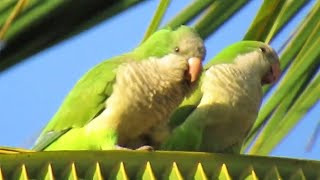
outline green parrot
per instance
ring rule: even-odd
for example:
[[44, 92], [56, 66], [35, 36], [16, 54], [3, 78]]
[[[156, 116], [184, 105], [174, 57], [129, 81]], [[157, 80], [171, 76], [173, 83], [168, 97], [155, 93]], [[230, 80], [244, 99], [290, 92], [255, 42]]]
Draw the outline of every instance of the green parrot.
[[124, 149], [138, 149], [142, 147], [158, 147], [169, 133], [168, 120], [173, 111], [179, 106], [186, 96], [190, 95], [196, 85], [202, 71], [202, 61], [205, 56], [205, 48], [202, 38], [191, 28], [184, 25], [175, 30], [167, 29], [159, 30], [152, 35], [142, 44], [131, 52], [109, 59], [99, 64], [87, 72], [76, 84], [67, 96], [59, 109], [40, 135], [32, 149], [37, 151], [46, 150], [91, 150]]
[[263, 96], [262, 89], [262, 85], [273, 83], [277, 81], [280, 75], [280, 64], [279, 59], [275, 51], [265, 43], [256, 41], [241, 41], [227, 47], [211, 60], [204, 68], [201, 78], [199, 88], [188, 98], [180, 105], [170, 118], [170, 126], [173, 128], [172, 133], [162, 144], [161, 149], [166, 150], [195, 151], [208, 152], [239, 153], [243, 142], [257, 117]]

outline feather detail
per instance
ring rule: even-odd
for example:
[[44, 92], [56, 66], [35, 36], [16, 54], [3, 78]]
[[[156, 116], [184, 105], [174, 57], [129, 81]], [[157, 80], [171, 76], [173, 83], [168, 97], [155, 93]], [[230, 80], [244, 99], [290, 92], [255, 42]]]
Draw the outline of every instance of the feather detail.
[[[263, 61], [256, 61], [260, 58], [255, 57], [250, 59], [248, 55], [237, 57], [235, 64], [222, 64], [213, 66], [206, 71], [205, 77], [201, 88], [204, 93], [199, 106], [197, 107], [205, 111], [206, 117], [202, 117], [204, 126], [203, 136], [211, 138], [205, 138], [201, 145], [201, 149], [211, 152], [221, 152], [233, 144], [241, 144], [256, 118], [258, 114], [262, 98], [262, 91], [261, 78], [268, 68], [268, 64]], [[259, 55], [257, 52], [250, 55], [254, 55]]]
[[[181, 56], [170, 54], [161, 58], [149, 58], [148, 60], [139, 62], [134, 61], [126, 63], [120, 66], [117, 71], [116, 81], [113, 87], [113, 93], [106, 102], [106, 110], [93, 120], [87, 127], [95, 131], [102, 128], [107, 129], [115, 129], [118, 133], [118, 145], [130, 148], [134, 148], [139, 147], [142, 143], [138, 142], [140, 137], [152, 132], [159, 133], [155, 128], [160, 127], [165, 131], [167, 131], [165, 127], [170, 115], [192, 89], [186, 80], [184, 74], [188, 67], [187, 60]], [[137, 141], [136, 143], [131, 144], [132, 141]]]

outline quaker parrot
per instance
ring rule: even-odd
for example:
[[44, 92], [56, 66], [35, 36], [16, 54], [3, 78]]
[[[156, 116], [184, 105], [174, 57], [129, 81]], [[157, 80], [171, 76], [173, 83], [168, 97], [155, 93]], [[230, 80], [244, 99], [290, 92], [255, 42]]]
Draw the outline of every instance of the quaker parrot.
[[257, 117], [263, 96], [262, 89], [262, 85], [273, 83], [277, 81], [280, 75], [280, 64], [278, 56], [272, 48], [263, 42], [253, 41], [241, 41], [227, 47], [211, 60], [204, 68], [199, 87], [195, 92], [180, 105], [170, 118], [170, 125], [173, 129], [172, 133], [165, 141], [160, 149], [167, 150], [196, 151], [206, 152], [235, 153], [239, 153], [243, 142], [247, 134], [255, 121]]
[[190, 95], [196, 85], [202, 71], [202, 61], [205, 56], [205, 47], [203, 41], [193, 28], [182, 26], [174, 30], [168, 28], [160, 30], [151, 35], [146, 41], [129, 53], [114, 57], [99, 64], [87, 72], [75, 85], [67, 96], [59, 109], [44, 129], [34, 146], [33, 150], [80, 150], [135, 149], [146, 146], [147, 147], [159, 146], [169, 132], [167, 126], [169, 117], [186, 96]]

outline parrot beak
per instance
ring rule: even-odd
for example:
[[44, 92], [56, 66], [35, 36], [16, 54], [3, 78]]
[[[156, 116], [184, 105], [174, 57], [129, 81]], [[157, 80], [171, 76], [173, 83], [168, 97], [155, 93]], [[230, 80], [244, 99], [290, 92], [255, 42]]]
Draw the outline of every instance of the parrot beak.
[[196, 57], [192, 57], [188, 59], [188, 69], [186, 73], [187, 79], [191, 82], [189, 83], [193, 83], [198, 80], [201, 74], [202, 70], [202, 62], [201, 58]]
[[281, 74], [280, 63], [281, 62], [277, 61], [276, 62], [272, 64], [269, 72], [264, 76], [263, 75], [262, 81], [262, 85], [267, 84], [271, 84], [279, 80]]

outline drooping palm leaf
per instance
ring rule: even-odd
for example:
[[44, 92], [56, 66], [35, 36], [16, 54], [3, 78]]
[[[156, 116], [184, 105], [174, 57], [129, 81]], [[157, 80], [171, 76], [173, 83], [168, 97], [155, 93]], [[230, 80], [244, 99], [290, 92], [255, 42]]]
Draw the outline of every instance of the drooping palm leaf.
[[156, 10], [153, 18], [147, 30], [143, 39], [144, 42], [151, 34], [152, 34], [158, 29], [164, 15], [171, 1], [172, 0], [161, 0], [161, 1], [158, 6], [157, 10]]
[[[138, 3], [143, 2], [143, 0], [112, 0], [108, 1], [102, 0], [81, 0], [77, 1], [69, 0], [55, 0], [51, 1], [33, 0], [28, 0], [24, 8], [23, 9], [10, 26], [1, 41], [2, 47], [0, 50], [0, 72], [21, 61], [25, 58], [67, 38], [76, 34], [104, 20], [113, 16]], [[14, 8], [17, 0], [5, 0], [0, 3], [0, 25], [1, 29]]]
[[[295, 58], [305, 44], [305, 43], [311, 32], [311, 31], [315, 29], [317, 24], [319, 20], [320, 12], [320, 6], [319, 2], [313, 6], [306, 18], [302, 20], [298, 27], [293, 33], [293, 34], [287, 42], [281, 54], [281, 69], [286, 70], [292, 61], [297, 60]], [[282, 109], [280, 115], [278, 110], [276, 115], [275, 113], [270, 120], [269, 125], [265, 127], [265, 130], [270, 129], [271, 132], [274, 126], [276, 126], [278, 120], [283, 118], [280, 116], [284, 116], [296, 98], [301, 89], [304, 89], [308, 83], [303, 83], [309, 81], [313, 77], [316, 72], [317, 66], [312, 66], [313, 72], [310, 68], [307, 73], [302, 78], [306, 79], [300, 79], [297, 83], [293, 88], [297, 90], [297, 92], [291, 89], [290, 94], [295, 97], [290, 98], [286, 97], [282, 101], [278, 108]], [[264, 115], [267, 110], [271, 111], [275, 108], [271, 106], [269, 107], [265, 105], [262, 109], [258, 118], [249, 136], [249, 140], [245, 146], [248, 147], [249, 143], [251, 143], [255, 133], [261, 128], [263, 124], [265, 124], [268, 119], [268, 115]], [[313, 59], [314, 62], [320, 62], [316, 59]], [[300, 86], [301, 82], [304, 84]], [[273, 96], [277, 96], [275, 93]], [[270, 134], [268, 133], [263, 136]], [[274, 123], [275, 125], [271, 125]], [[308, 46], [305, 47], [308, 48]]]
[[[267, 123], [267, 124], [259, 137], [262, 138], [257, 139], [255, 144], [251, 153], [259, 153], [258, 148], [262, 152], [262, 148], [259, 148], [260, 144], [268, 139], [274, 134], [271, 130], [276, 130], [275, 127], [282, 128], [281, 131], [288, 132], [297, 122], [297, 121], [293, 124], [292, 124], [290, 129], [283, 129], [281, 123], [277, 123], [279, 117], [273, 115], [271, 119], [267, 119], [277, 107], [285, 108], [282, 106], [278, 106], [281, 101], [284, 102], [288, 94], [293, 93], [291, 89], [297, 88], [296, 84], [307, 82], [315, 75], [320, 64], [320, 61], [318, 60], [320, 53], [318, 46], [320, 35], [320, 25], [319, 16], [316, 16], [316, 18], [312, 18], [314, 14], [313, 15], [312, 11], [308, 17], [314, 21], [307, 21], [305, 22], [312, 25], [300, 26], [302, 27], [300, 32], [303, 33], [303, 29], [307, 27], [312, 27], [311, 32], [306, 36], [299, 36], [298, 37], [299, 33], [296, 34], [296, 38], [292, 38], [292, 42], [294, 40], [301, 43], [301, 49], [286, 49], [283, 53], [288, 53], [287, 58], [291, 58], [292, 63], [288, 68], [277, 88], [265, 105], [262, 108], [260, 112], [256, 123], [252, 131], [256, 130], [255, 128], [263, 123]], [[296, 93], [296, 96], [287, 104], [286, 109], [290, 113], [289, 109], [295, 104], [298, 97]], [[310, 108], [320, 99], [314, 96], [313, 103], [308, 103], [309, 107], [304, 108]], [[305, 83], [295, 92], [298, 93], [308, 85], [308, 83]], [[319, 7], [320, 3], [316, 3], [314, 7], [313, 12], [317, 12]], [[290, 60], [286, 59], [285, 65], [289, 64]], [[265, 153], [269, 153], [272, 149], [270, 149], [267, 151], [264, 150]], [[306, 112], [300, 114], [301, 118]], [[283, 137], [276, 141], [279, 142]], [[263, 134], [268, 131], [270, 133]], [[288, 112], [285, 112], [287, 116]], [[283, 56], [281, 56], [282, 61]], [[299, 46], [299, 43], [296, 45]], [[287, 46], [288, 48], [291, 46]]]

